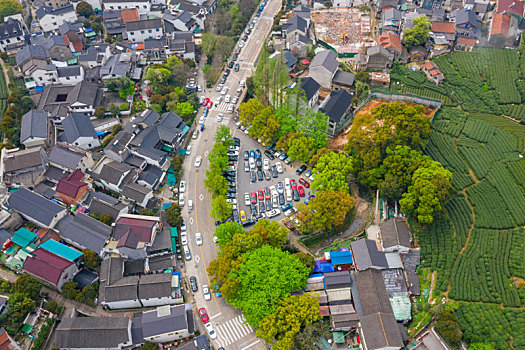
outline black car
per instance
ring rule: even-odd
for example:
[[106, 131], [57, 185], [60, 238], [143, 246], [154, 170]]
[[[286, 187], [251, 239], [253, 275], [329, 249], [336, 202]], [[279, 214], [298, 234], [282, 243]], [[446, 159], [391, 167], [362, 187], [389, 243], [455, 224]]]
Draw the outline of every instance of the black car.
[[295, 189], [291, 190], [293, 191], [293, 200], [296, 201], [296, 202], [300, 200], [299, 193], [297, 189]]
[[215, 221], [215, 226], [219, 226], [223, 223], [221, 221]]
[[278, 195], [279, 205], [281, 205], [281, 206], [285, 204], [285, 200], [284, 193], [283, 195], [282, 193]]
[[259, 159], [257, 159], [256, 162], [256, 167], [259, 169], [263, 168], [262, 167], [262, 161]]
[[237, 64], [239, 63], [235, 64], [234, 70], [236, 71], [234, 72], [238, 72], [240, 68], [239, 64]]
[[245, 220], [243, 223], [242, 221], [242, 226], [245, 227], [247, 227], [255, 224], [256, 221], [255, 221], [251, 219], [249, 219]]
[[245, 35], [242, 40], [246, 42], [248, 38], [248, 35]]
[[261, 169], [258, 169], [257, 172], [257, 177], [258, 181], [263, 181], [264, 179], [264, 175]]
[[233, 220], [237, 222], [239, 222], [240, 218], [239, 219], [239, 214], [237, 210], [233, 210], [232, 212]]
[[238, 156], [233, 155], [229, 155], [231, 156], [228, 156], [230, 161], [238, 161]]
[[273, 178], [277, 178], [278, 176], [278, 172], [275, 165], [271, 167], [272, 176]]
[[239, 143], [240, 143], [240, 139], [237, 137], [233, 137], [234, 142]]
[[296, 170], [296, 174], [299, 175], [300, 175], [304, 172], [306, 171], [307, 167], [307, 166], [303, 164], [303, 165]]
[[228, 186], [233, 187], [237, 186], [236, 185], [234, 181], [228, 181]]
[[234, 66], [234, 62], [232, 61], [231, 60], [228, 66], [230, 69]]
[[268, 150], [265, 150], [264, 153], [270, 160], [274, 160], [275, 158], [273, 154]]
[[231, 176], [235, 177], [236, 176], [236, 172], [234, 171], [226, 171], [228, 172], [224, 172], [223, 175], [226, 176]]
[[226, 77], [229, 76], [229, 75], [231, 71], [230, 69], [226, 69], [224, 76]]
[[239, 54], [235, 54], [232, 59], [233, 61], [237, 61], [238, 55]]
[[245, 161], [249, 160], [249, 153], [248, 151], [244, 151], [244, 159]]
[[191, 288], [193, 292], [197, 292], [198, 290], [197, 280], [195, 276], [191, 276], [189, 280], [190, 280], [190, 282]]
[[254, 216], [256, 216], [258, 212], [257, 209], [257, 205], [253, 203], [250, 206], [251, 211], [251, 215]]
[[268, 211], [272, 210], [272, 202], [269, 198], [267, 201], [266, 199], [266, 210]]
[[236, 196], [236, 194], [234, 193], [227, 193], [226, 196], [226, 198], [230, 199], [234, 199]]
[[256, 181], [256, 175], [255, 171], [251, 171], [250, 174], [250, 179], [251, 183], [255, 183]]
[[257, 159], [261, 159], [261, 151], [258, 149], [255, 150], [256, 158]]
[[246, 35], [250, 35], [252, 31], [251, 29], [248, 29], [246, 33], [248, 34]]
[[260, 213], [264, 213], [265, 211], [265, 205], [264, 201], [260, 201], [258, 202], [259, 204], [259, 211]]
[[256, 215], [255, 218], [257, 221], [264, 218], [264, 215], [261, 213], [260, 213]]
[[228, 189], [228, 193], [233, 193], [233, 194], [237, 193], [236, 188], [234, 187], [229, 187]]

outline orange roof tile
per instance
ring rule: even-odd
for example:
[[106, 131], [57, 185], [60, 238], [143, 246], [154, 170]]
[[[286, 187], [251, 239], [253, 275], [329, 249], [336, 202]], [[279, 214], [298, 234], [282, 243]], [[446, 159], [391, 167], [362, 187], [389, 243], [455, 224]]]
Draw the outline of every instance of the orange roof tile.
[[452, 22], [432, 22], [431, 27], [432, 32], [439, 33], [444, 33], [451, 34], [455, 33], [455, 24]]
[[321, 306], [319, 307], [320, 315], [323, 317], [330, 316], [330, 311], [329, 306]]
[[457, 41], [458, 44], [471, 46], [475, 46], [477, 42], [477, 40], [476, 39], [461, 37], [459, 37]]
[[510, 25], [510, 16], [504, 13], [497, 13], [493, 15], [491, 30], [491, 35], [500, 34], [505, 35], [503, 36], [508, 36], [509, 29]]
[[386, 48], [389, 47], [393, 47], [399, 50], [400, 51], [402, 51], [402, 47], [400, 39], [401, 38], [397, 35], [389, 32], [381, 35], [378, 38], [378, 44]]
[[123, 23], [125, 23], [133, 21], [138, 21], [140, 20], [137, 9], [122, 9], [121, 12], [121, 16]]

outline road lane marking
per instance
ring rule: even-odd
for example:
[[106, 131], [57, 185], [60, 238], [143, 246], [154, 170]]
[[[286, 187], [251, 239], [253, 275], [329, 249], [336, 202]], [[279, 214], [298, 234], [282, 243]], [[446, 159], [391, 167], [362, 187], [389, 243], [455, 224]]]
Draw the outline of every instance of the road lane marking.
[[203, 201], [204, 197], [202, 193], [201, 193], [199, 197], [200, 200]]
[[223, 313], [220, 312], [214, 315], [215, 316], [210, 317], [210, 320], [215, 318], [221, 315]]
[[254, 345], [260, 342], [261, 341], [259, 338], [258, 340], [241, 349], [242, 350], [246, 350], [253, 346]]

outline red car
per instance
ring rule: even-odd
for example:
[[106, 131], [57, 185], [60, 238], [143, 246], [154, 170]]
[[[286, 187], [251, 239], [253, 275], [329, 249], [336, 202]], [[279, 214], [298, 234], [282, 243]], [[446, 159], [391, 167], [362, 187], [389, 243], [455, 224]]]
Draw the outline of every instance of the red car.
[[295, 180], [293, 178], [290, 182], [292, 190], [295, 189], [297, 189], [297, 184]]
[[209, 109], [211, 109], [213, 106], [213, 101], [209, 101], [206, 107]]
[[202, 103], [203, 106], [206, 106], [210, 101], [210, 99], [209, 98], [205, 98], [205, 99]]
[[307, 182], [304, 178], [300, 178], [299, 181], [300, 184], [304, 185], [304, 187], [309, 188], [310, 186], [309, 182]]
[[259, 190], [258, 193], [258, 197], [259, 201], [263, 201], [264, 199], [264, 194], [263, 190]]
[[252, 192], [251, 195], [251, 202], [254, 204], [258, 203], [257, 202], [257, 194], [254, 192]]
[[303, 187], [302, 186], [298, 186], [298, 192], [300, 197], [304, 197], [305, 196], [305, 192]]
[[199, 314], [203, 322], [204, 323], [205, 323], [209, 322], [209, 318], [207, 314], [207, 312], [205, 308], [200, 308], [199, 310]]

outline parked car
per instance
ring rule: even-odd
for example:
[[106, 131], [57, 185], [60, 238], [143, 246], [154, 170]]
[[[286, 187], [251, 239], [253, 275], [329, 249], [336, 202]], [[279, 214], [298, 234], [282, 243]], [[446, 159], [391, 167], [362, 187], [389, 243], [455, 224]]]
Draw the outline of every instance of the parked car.
[[265, 170], [269, 170], [270, 166], [270, 162], [269, 159], [264, 159], [263, 164], [263, 169]]
[[250, 156], [248, 151], [244, 151], [244, 159], [245, 161], [249, 160], [249, 158]]
[[296, 174], [299, 175], [300, 175], [304, 172], [305, 172], [307, 168], [306, 165], [302, 164], [304, 165], [302, 165], [296, 170]]
[[280, 162], [276, 162], [275, 167], [276, 165], [277, 172], [280, 174], [284, 172], [282, 171], [284, 171], [281, 163]]
[[[213, 328], [213, 327], [210, 322], [209, 322], [205, 324], [206, 331], [207, 331], [211, 339], [214, 340], [217, 338], [217, 335]], [[207, 300], [209, 300], [212, 298], [210, 297], [211, 298]]]
[[261, 159], [261, 157], [262, 155], [260, 150], [258, 149], [255, 150], [256, 158], [257, 159]]
[[265, 202], [263, 201], [259, 201], [259, 211], [260, 213], [264, 213], [265, 211]]
[[250, 205], [251, 201], [251, 199], [249, 193], [245, 193], [244, 195], [245, 205]]
[[204, 299], [207, 301], [211, 300], [211, 294], [209, 288], [209, 286], [208, 285], [204, 285], [202, 286]]
[[279, 194], [283, 194], [284, 193], [284, 189], [283, 184], [282, 182], [278, 182], [276, 188], [276, 189]]
[[278, 173], [275, 165], [271, 167], [271, 171], [272, 175], [273, 178], [277, 178], [278, 177]]
[[256, 175], [255, 171], [251, 171], [250, 174], [250, 179], [251, 183], [255, 183], [256, 181]]
[[209, 321], [209, 317], [207, 313], [205, 308], [200, 308], [199, 310], [199, 314], [203, 322], [204, 323], [210, 322]]
[[257, 177], [258, 181], [263, 181], [264, 179], [264, 175], [261, 169], [258, 169], [257, 172]]
[[274, 160], [275, 158], [273, 154], [269, 150], [265, 150], [264, 153], [270, 160]]
[[290, 182], [291, 188], [292, 190], [297, 189], [297, 184], [295, 180], [293, 179], [292, 178]]
[[280, 214], [280, 210], [278, 209], [274, 209], [270, 210], [267, 214], [266, 212], [266, 217], [269, 218], [271, 218], [279, 215]]
[[195, 276], [191, 276], [189, 280], [190, 280], [190, 284], [191, 286], [192, 292], [197, 292], [198, 290], [197, 280]]
[[291, 190], [293, 191], [293, 200], [295, 201], [299, 201], [300, 199], [299, 195], [299, 191], [296, 189]]
[[192, 135], [192, 139], [196, 139], [198, 136], [199, 131], [197, 129], [195, 130], [194, 131]]
[[310, 187], [310, 183], [305, 180], [304, 178], [300, 178], [299, 181], [299, 183], [303, 185], [304, 187], [308, 188]]
[[251, 199], [250, 197], [251, 203], [255, 204], [256, 202], [257, 204], [257, 193], [253, 192], [251, 194]]

